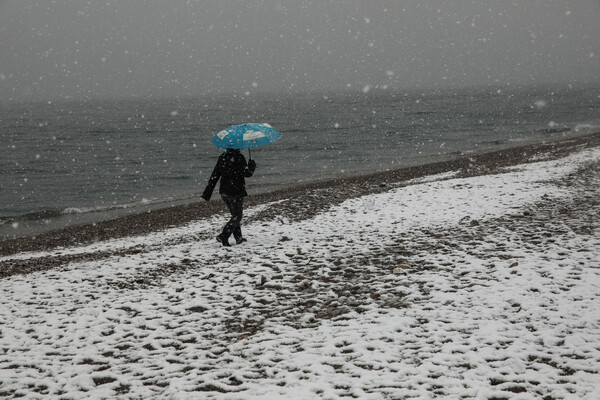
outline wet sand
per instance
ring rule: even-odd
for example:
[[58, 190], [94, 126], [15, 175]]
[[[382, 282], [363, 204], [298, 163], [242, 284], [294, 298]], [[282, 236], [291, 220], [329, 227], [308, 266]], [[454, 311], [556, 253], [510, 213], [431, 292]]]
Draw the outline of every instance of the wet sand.
[[[486, 175], [507, 166], [563, 156], [575, 150], [600, 145], [600, 132], [588, 135], [554, 142], [529, 145], [480, 154], [459, 157], [452, 160], [351, 177], [301, 185], [267, 193], [252, 195], [246, 199], [245, 207], [288, 199], [292, 199], [277, 207], [272, 207], [266, 212], [252, 218], [268, 219], [283, 215], [294, 220], [307, 218], [333, 204], [338, 204], [349, 198], [386, 191], [391, 187], [413, 179], [451, 171], [459, 171], [462, 176]], [[91, 224], [69, 227], [33, 236], [5, 240], [0, 247], [0, 257], [28, 251], [42, 251], [62, 247], [86, 244], [109, 239], [146, 234], [167, 228], [181, 225], [225, 211], [225, 205], [216, 195], [210, 202], [199, 202], [150, 211]], [[215, 235], [220, 228], [215, 226]]]

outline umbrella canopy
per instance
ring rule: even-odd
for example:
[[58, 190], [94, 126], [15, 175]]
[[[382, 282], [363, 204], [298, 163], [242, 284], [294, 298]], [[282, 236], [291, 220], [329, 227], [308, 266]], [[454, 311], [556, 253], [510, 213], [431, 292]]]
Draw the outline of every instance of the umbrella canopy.
[[248, 149], [248, 148], [266, 145], [274, 142], [282, 138], [282, 135], [268, 124], [264, 123], [249, 123], [245, 124], [232, 126], [220, 132], [212, 139], [212, 143], [218, 148]]

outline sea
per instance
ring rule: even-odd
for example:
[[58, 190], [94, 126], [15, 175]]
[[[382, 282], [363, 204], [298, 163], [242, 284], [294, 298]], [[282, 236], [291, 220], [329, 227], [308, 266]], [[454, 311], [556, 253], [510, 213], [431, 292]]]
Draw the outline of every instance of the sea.
[[249, 122], [269, 123], [283, 134], [283, 139], [271, 145], [243, 152], [257, 162], [256, 174], [246, 181], [250, 195], [305, 183], [400, 168], [533, 143], [547, 142], [600, 131], [600, 87], [561, 87], [527, 87], [383, 90], [366, 88], [360, 91], [209, 95], [194, 98], [15, 102], [0, 102], [0, 239], [36, 234], [70, 225], [96, 222], [132, 213], [198, 201], [221, 151], [210, 143], [214, 135], [229, 126]]

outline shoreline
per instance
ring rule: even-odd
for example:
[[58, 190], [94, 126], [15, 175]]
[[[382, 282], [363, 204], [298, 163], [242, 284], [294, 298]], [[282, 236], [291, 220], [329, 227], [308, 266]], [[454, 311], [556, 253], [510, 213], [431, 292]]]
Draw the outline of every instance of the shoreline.
[[[418, 170], [390, 171], [385, 180], [380, 174], [313, 189], [298, 188], [292, 197], [247, 208], [245, 223], [248, 243], [223, 248], [213, 238], [226, 213], [140, 236], [0, 258], [0, 281], [3, 303], [0, 369], [5, 381], [0, 394], [5, 397], [43, 396], [132, 398], [201, 397], [209, 399], [328, 398], [482, 397], [511, 398], [516, 393], [529, 398], [561, 397], [598, 398], [600, 393], [600, 329], [597, 303], [600, 290], [600, 145], [597, 138], [586, 142], [569, 142], [553, 148], [489, 155], [479, 161], [470, 157], [462, 168], [406, 181], [392, 180], [417, 175]], [[428, 168], [442, 170], [443, 163]]]
[[[345, 199], [388, 190], [388, 183], [401, 183], [413, 179], [459, 170], [461, 176], [471, 176], [488, 174], [497, 169], [515, 164], [533, 162], [532, 157], [537, 155], [546, 159], [555, 158], [573, 151], [577, 148], [585, 148], [600, 145], [600, 131], [592, 134], [552, 142], [531, 144], [467, 156], [462, 156], [449, 160], [386, 171], [309, 183], [264, 193], [254, 194], [246, 198], [245, 205], [247, 207], [299, 197], [307, 193], [319, 192], [319, 199], [316, 205], [313, 200], [307, 210], [308, 214], [329, 205], [339, 203]], [[157, 209], [142, 213], [128, 215], [95, 223], [71, 226], [35, 235], [4, 240], [0, 249], [0, 256], [7, 256], [23, 252], [48, 250], [60, 247], [88, 244], [105, 240], [146, 234], [168, 228], [180, 226], [195, 220], [211, 216], [226, 211], [224, 204], [218, 199], [207, 202], [197, 202]], [[335, 188], [335, 193], [330, 192]]]

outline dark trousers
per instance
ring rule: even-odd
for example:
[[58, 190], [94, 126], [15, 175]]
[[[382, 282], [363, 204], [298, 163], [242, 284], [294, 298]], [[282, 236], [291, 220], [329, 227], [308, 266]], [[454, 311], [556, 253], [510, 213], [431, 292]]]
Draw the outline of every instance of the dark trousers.
[[226, 204], [232, 216], [223, 229], [221, 236], [227, 239], [233, 233], [235, 239], [238, 241], [242, 239], [242, 233], [240, 225], [243, 215], [243, 196], [238, 196], [220, 195]]

